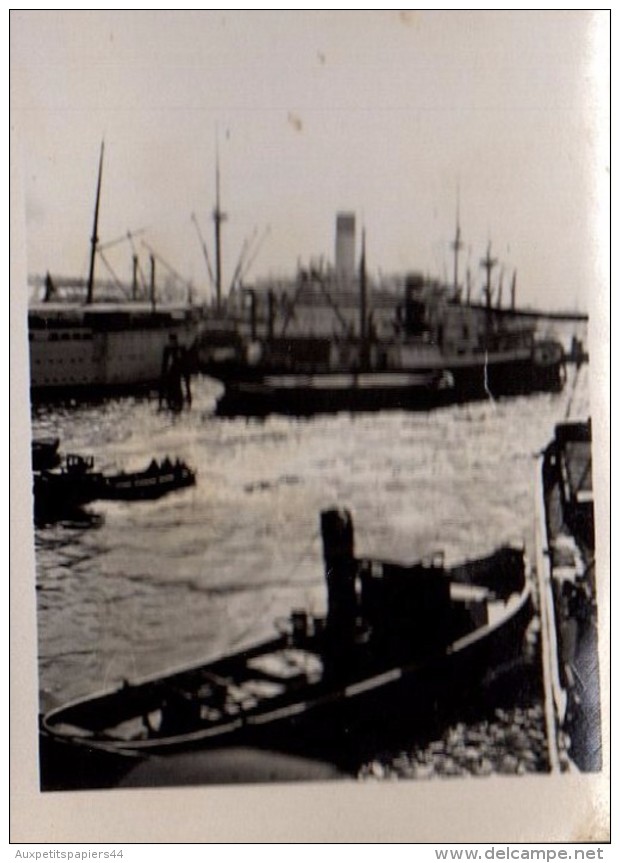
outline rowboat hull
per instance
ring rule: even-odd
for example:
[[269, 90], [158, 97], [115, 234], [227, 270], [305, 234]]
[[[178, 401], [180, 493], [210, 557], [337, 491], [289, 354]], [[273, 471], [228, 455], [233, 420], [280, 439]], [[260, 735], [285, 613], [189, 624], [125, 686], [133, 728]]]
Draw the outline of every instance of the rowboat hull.
[[[334, 638], [324, 619], [304, 618], [302, 629], [294, 614], [287, 631], [273, 639], [221, 659], [132, 684], [52, 710], [42, 720], [43, 750], [47, 758], [60, 745], [66, 763], [108, 762], [113, 773], [131, 769], [137, 759], [149, 759], [232, 746], [291, 752], [331, 761], [344, 770], [358, 762], [365, 749], [371, 749], [402, 720], [411, 734], [434, 726], [443, 712], [462, 699], [464, 693], [481, 692], [487, 680], [522, 654], [525, 633], [532, 616], [532, 598], [528, 579], [523, 572], [493, 603], [493, 615], [488, 617], [481, 599], [451, 600], [449, 630], [423, 624], [420, 617], [411, 629], [399, 630], [399, 622], [371, 636], [363, 627], [350, 637]], [[377, 566], [383, 566], [386, 576], [414, 574], [414, 569], [366, 561], [359, 566], [371, 578]], [[468, 581], [456, 579], [451, 591], [462, 589]], [[89, 775], [91, 783], [106, 772], [97, 769]], [[517, 570], [506, 567], [503, 572], [509, 582]], [[493, 590], [494, 584], [474, 588], [478, 593]], [[80, 775], [88, 777], [89, 767]], [[481, 567], [472, 563], [472, 572]]]

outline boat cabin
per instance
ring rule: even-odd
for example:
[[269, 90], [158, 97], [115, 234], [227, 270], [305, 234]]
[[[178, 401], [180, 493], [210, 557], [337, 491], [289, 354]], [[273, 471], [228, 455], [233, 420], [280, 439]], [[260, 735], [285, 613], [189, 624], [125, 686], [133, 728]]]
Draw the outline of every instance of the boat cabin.
[[[347, 646], [367, 642], [378, 655], [405, 656], [420, 649], [438, 647], [471, 631], [472, 625], [481, 626], [488, 622], [488, 599], [495, 594], [491, 586], [481, 585], [473, 587], [465, 573], [461, 584], [454, 585], [441, 555], [409, 565], [355, 558], [352, 520], [348, 511], [328, 510], [321, 515], [328, 600], [328, 612], [326, 622], [326, 651], [328, 655], [334, 649], [341, 651]], [[518, 564], [522, 559], [515, 550], [514, 560]]]

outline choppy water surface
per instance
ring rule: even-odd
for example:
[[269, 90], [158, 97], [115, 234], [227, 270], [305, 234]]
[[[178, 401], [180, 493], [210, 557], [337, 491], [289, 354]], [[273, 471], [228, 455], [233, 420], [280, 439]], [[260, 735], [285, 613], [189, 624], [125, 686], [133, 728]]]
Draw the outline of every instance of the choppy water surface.
[[[271, 634], [273, 620], [298, 605], [321, 611], [325, 606], [318, 513], [333, 504], [352, 510], [358, 554], [409, 561], [443, 548], [448, 563], [486, 553], [506, 540], [523, 540], [533, 554], [535, 457], [569, 409], [573, 417], [588, 415], [586, 367], [577, 376], [571, 368], [565, 392], [453, 407], [428, 413], [391, 413], [321, 417], [302, 421], [274, 416], [263, 421], [215, 418], [213, 412], [220, 385], [206, 378], [195, 381], [193, 407], [178, 416], [158, 409], [157, 401], [124, 399], [88, 406], [38, 408], [33, 414], [33, 435], [59, 435], [63, 452], [91, 453], [102, 470], [144, 468], [152, 457], [180, 457], [199, 472], [196, 486], [151, 503], [96, 502], [87, 508], [91, 517], [83, 523], [62, 522], [35, 529], [41, 703], [59, 703], [133, 678], [214, 656]], [[428, 752], [446, 753], [451, 741], [443, 736], [426, 752], [393, 753], [369, 764], [363, 775], [423, 776], [443, 773]], [[516, 723], [527, 735], [540, 734], [541, 716], [536, 707]], [[459, 730], [461, 749], [472, 755], [476, 726]], [[501, 764], [488, 757], [469, 772], [501, 772]], [[517, 719], [497, 714], [494, 728], [513, 727]]]

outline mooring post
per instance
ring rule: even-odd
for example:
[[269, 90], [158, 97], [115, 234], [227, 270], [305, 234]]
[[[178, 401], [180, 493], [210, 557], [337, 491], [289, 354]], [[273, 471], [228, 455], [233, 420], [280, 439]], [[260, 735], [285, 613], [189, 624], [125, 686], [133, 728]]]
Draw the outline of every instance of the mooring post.
[[346, 637], [351, 634], [354, 628], [357, 609], [356, 585], [357, 565], [354, 554], [354, 530], [350, 512], [346, 510], [331, 509], [321, 512], [321, 531], [323, 543], [323, 551], [328, 600], [327, 629], [332, 632]]

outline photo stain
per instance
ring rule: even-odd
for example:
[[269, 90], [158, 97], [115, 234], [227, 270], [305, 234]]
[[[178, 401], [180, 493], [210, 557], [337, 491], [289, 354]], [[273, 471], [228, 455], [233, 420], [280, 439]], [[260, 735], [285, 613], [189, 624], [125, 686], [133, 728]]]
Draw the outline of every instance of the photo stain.
[[416, 24], [416, 16], [414, 12], [407, 10], [401, 10], [398, 12], [398, 16], [401, 23], [406, 26], [411, 26]]
[[303, 131], [303, 124], [301, 118], [297, 115], [291, 112], [289, 112], [287, 116], [287, 121], [295, 131], [299, 132]]

